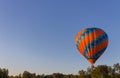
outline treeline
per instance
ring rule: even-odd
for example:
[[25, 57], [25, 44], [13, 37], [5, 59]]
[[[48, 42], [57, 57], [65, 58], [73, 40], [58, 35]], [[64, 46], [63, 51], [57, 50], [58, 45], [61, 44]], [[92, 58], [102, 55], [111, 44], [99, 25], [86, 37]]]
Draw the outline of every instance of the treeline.
[[69, 74], [55, 73], [54, 73], [50, 75], [43, 75], [45, 74], [39, 75], [34, 74], [36, 73], [31, 73], [27, 71], [25, 71], [21, 74], [14, 76], [9, 76], [8, 73], [8, 69], [1, 69], [0, 67], [0, 78], [120, 78], [120, 66], [118, 62], [117, 64], [115, 64], [112, 66], [103, 65], [99, 65], [95, 67], [91, 68], [92, 67], [87, 68], [87, 71], [82, 70], [78, 71], [78, 74], [77, 75]]

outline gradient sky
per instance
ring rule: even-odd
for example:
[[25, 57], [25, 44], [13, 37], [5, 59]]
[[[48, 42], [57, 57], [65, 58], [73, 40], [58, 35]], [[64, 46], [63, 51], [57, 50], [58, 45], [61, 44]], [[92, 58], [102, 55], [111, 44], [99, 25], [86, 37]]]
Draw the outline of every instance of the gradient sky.
[[106, 31], [109, 37], [109, 43], [108, 47], [102, 57], [99, 58], [95, 64], [96, 65], [103, 64], [112, 65], [116, 63], [120, 63], [120, 5], [120, 1], [118, 0], [99, 0], [101, 1], [95, 0], [0, 0], [0, 67], [3, 68], [8, 68], [9, 70], [9, 74], [12, 75], [16, 75], [21, 73], [25, 70], [39, 74], [51, 74], [54, 72], [58, 72], [68, 74], [69, 73], [77, 74], [79, 70], [84, 69], [86, 70], [90, 65], [90, 64], [78, 51], [74, 43], [74, 39], [77, 32], [84, 28], [91, 27], [97, 27], [101, 28]]

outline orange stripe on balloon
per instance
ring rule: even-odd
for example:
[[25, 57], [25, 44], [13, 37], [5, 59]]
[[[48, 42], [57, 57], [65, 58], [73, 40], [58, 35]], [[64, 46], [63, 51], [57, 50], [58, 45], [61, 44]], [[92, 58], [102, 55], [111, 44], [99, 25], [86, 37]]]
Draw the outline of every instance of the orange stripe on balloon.
[[96, 59], [91, 58], [93, 59], [90, 58], [86, 60], [88, 60], [91, 64], [94, 64], [96, 61]]
[[[82, 53], [84, 51], [84, 47], [88, 45], [89, 43], [90, 45], [90, 42], [97, 38], [104, 33], [103, 31], [99, 30], [94, 30], [94, 31], [89, 33], [88, 35], [84, 36], [84, 37], [81, 41], [79, 45], [80, 47], [78, 48], [82, 47], [81, 50]], [[97, 35], [93, 35], [96, 34], [97, 33]]]
[[[82, 31], [78, 32], [75, 38], [75, 43], [77, 39], [78, 41], [79, 36], [83, 35], [81, 34], [85, 32], [85, 30], [80, 30]], [[79, 47], [78, 45], [78, 48], [79, 52], [83, 52], [82, 51], [83, 47]], [[83, 53], [81, 53], [81, 54], [82, 54]]]
[[82, 42], [81, 43], [78, 47], [80, 50], [78, 51], [82, 54], [84, 49], [85, 43], [84, 45], [84, 41]]
[[92, 48], [90, 49], [96, 48], [94, 50], [90, 50], [87, 55], [89, 56], [93, 56], [94, 54], [102, 49], [108, 45], [108, 39], [106, 39], [106, 40], [99, 44], [100, 45], [95, 46]]
[[75, 42], [84, 31], [85, 33], [85, 30], [82, 30], [76, 34], [75, 40]]
[[81, 55], [82, 54], [83, 56], [81, 49], [82, 51], [82, 47], [78, 47], [78, 49]]

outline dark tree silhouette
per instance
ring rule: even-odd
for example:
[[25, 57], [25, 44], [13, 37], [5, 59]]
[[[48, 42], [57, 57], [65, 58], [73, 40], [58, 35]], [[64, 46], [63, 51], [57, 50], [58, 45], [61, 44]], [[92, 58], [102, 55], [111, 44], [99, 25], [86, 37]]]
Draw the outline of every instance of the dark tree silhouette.
[[23, 74], [21, 74], [14, 76], [9, 76], [8, 73], [9, 73], [8, 69], [3, 68], [2, 70], [0, 67], [0, 78], [120, 78], [120, 67], [119, 63], [117, 63], [112, 66], [103, 65], [99, 65], [93, 68], [87, 68], [87, 71], [82, 70], [78, 71], [78, 74], [77, 75], [69, 74], [55, 73], [48, 75], [41, 74], [40, 76], [40, 74], [36, 75], [36, 73], [31, 73], [27, 71], [24, 71]]

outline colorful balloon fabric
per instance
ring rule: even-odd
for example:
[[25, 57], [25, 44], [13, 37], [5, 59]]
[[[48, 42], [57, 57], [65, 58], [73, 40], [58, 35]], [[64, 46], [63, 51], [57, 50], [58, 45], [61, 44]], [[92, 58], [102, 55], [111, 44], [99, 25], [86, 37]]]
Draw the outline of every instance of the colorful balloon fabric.
[[92, 64], [94, 64], [98, 58], [102, 55], [107, 47], [108, 43], [108, 37], [106, 33], [101, 29], [100, 28], [96, 28], [92, 27], [94, 28], [87, 28], [82, 30], [77, 33], [75, 39], [75, 43], [80, 53], [81, 54]]

